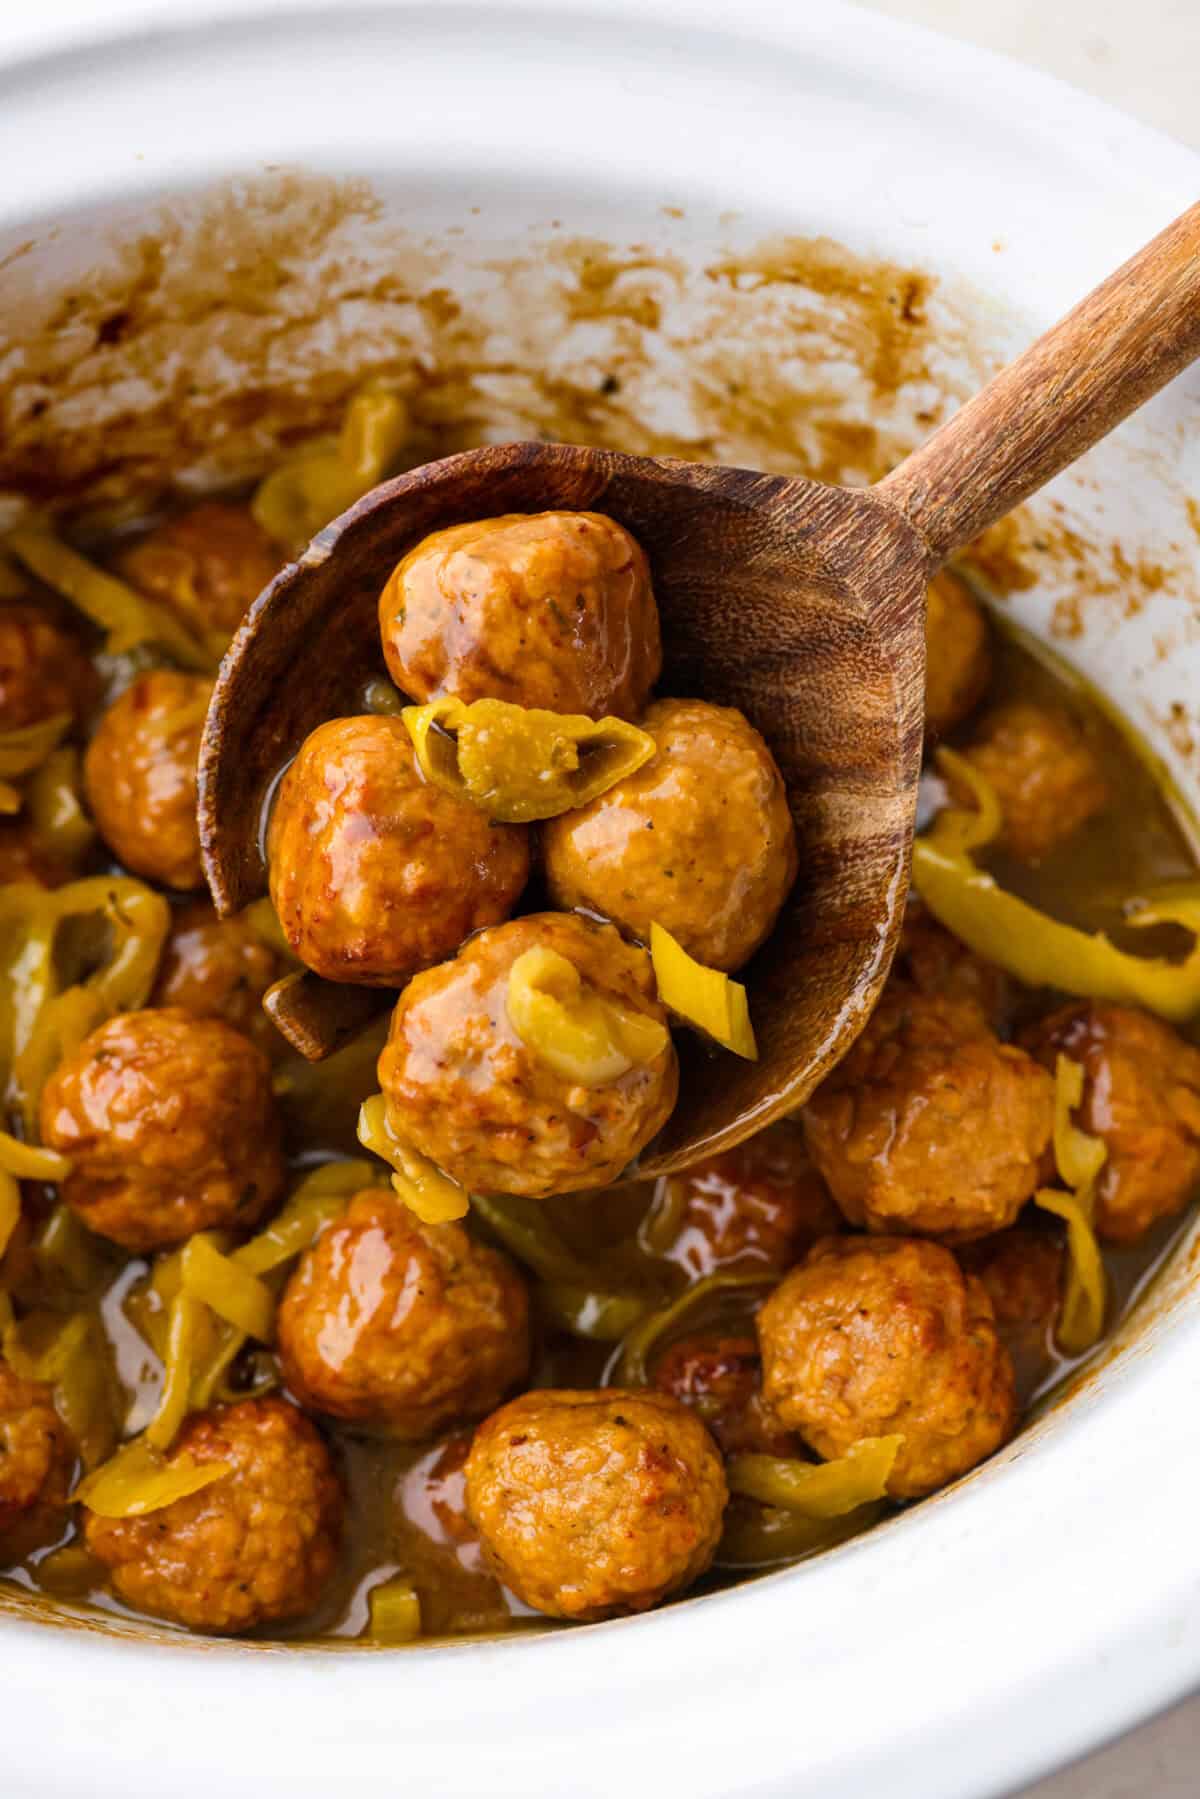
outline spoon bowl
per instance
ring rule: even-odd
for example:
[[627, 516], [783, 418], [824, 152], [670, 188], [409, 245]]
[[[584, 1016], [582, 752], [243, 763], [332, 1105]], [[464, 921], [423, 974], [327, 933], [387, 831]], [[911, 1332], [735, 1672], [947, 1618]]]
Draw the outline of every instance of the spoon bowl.
[[[378, 631], [378, 596], [397, 561], [429, 531], [495, 513], [561, 509], [605, 512], [634, 533], [650, 560], [665, 646], [661, 692], [703, 697], [741, 708], [768, 739], [785, 779], [797, 835], [800, 874], [773, 934], [744, 973], [761, 1054], [755, 1064], [709, 1054], [693, 1038], [682, 1042], [681, 1104], [644, 1164], [654, 1174], [726, 1146], [803, 1100], [868, 1015], [887, 971], [903, 905], [922, 736], [924, 548], [906, 520], [869, 493], [728, 469], [638, 458], [566, 445], [527, 443], [479, 449], [419, 468], [373, 490], [318, 537], [255, 603], [222, 666], [206, 733], [201, 766], [201, 825], [209, 882], [220, 913], [235, 912], [264, 891], [263, 818], [279, 774], [308, 733], [329, 717], [362, 710], [367, 686], [385, 673]], [[332, 1047], [343, 1016], [361, 1024], [373, 996], [303, 976], [275, 995], [275, 1022], [305, 1052]], [[858, 585], [869, 567], [870, 592]]]
[[[363, 711], [369, 684], [384, 673], [377, 621], [378, 596], [395, 565], [422, 537], [445, 526], [509, 512], [592, 510], [610, 514], [640, 541], [649, 557], [665, 640], [662, 693], [697, 696], [741, 708], [769, 742], [784, 776], [798, 840], [799, 877], [772, 935], [744, 972], [760, 1053], [754, 1064], [683, 1044], [680, 1105], [639, 1166], [645, 1176], [668, 1172], [737, 1142], [801, 1103], [862, 1029], [890, 967], [905, 897], [923, 733], [924, 598], [929, 580], [950, 554], [1049, 480], [1200, 353], [1200, 205], [1176, 221], [1091, 294], [875, 488], [852, 490], [736, 469], [633, 457], [569, 444], [517, 443], [484, 448], [421, 467], [374, 489], [321, 533], [254, 603], [222, 665], [201, 746], [199, 816], [206, 871], [218, 913], [234, 913], [265, 890], [264, 818], [280, 774], [307, 735], [327, 718]], [[391, 998], [299, 975], [273, 991], [268, 1008], [284, 1035], [311, 1058], [326, 1054]]]

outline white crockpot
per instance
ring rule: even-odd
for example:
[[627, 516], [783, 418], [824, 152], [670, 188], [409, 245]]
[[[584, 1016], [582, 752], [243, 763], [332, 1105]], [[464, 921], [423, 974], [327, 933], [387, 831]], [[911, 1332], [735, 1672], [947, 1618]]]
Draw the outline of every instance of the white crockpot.
[[[687, 371], [720, 325], [745, 363], [757, 331], [781, 330], [778, 314], [708, 313], [713, 258], [776, 232], [831, 236], [861, 255], [937, 272], [946, 355], [915, 371], [888, 404], [887, 443], [898, 451], [937, 412], [1197, 196], [1198, 159], [1082, 96], [1009, 63], [827, 0], [522, 0], [464, 3], [54, 5], [41, 0], [0, 23], [0, 382], [19, 392], [31, 317], [43, 318], [40, 371], [62, 358], [51, 418], [61, 432], [121, 433], [171, 359], [98, 365], [45, 299], [154, 214], [165, 194], [282, 164], [371, 184], [318, 277], [294, 269], [277, 290], [289, 330], [267, 344], [249, 313], [236, 332], [187, 339], [212, 394], [224, 378], [320, 387], [332, 368], [365, 366], [389, 317], [428, 339], [434, 327], [400, 290], [439, 286], [487, 319], [495, 376], [471, 395], [485, 433], [538, 426], [544, 396], [529, 371], [555, 369], [575, 383], [623, 355], [642, 358], [629, 405], [684, 447], [703, 436]], [[855, 1543], [800, 1568], [636, 1620], [495, 1643], [371, 1653], [201, 1643], [129, 1627], [116, 1633], [0, 1610], [0, 1791], [5, 1799], [169, 1793], [173, 1799], [398, 1792], [512, 1799], [659, 1793], [969, 1799], [1007, 1790], [1122, 1729], [1200, 1682], [1200, 1308], [1186, 1243], [1109, 1356], [1072, 1396], [968, 1481]], [[1200, 492], [1200, 379], [1186, 378], [1063, 481], [1038, 517], [1075, 550], [1010, 601], [1015, 613], [1113, 692], [1199, 811], [1200, 807]], [[624, 274], [659, 287], [641, 326], [562, 311], [555, 273], [564, 232], [671, 254], [671, 276]], [[171, 454], [195, 483], [270, 460], [273, 425], [228, 421], [216, 450], [190, 439], [170, 406], [157, 415]], [[818, 360], [832, 405], [856, 406], [853, 345], [816, 360], [777, 359], [779, 383], [810, 384]], [[756, 455], [751, 428], [706, 453]], [[291, 200], [298, 239], [309, 229], [302, 181]], [[337, 322], [316, 318], [308, 301], [333, 294]]]

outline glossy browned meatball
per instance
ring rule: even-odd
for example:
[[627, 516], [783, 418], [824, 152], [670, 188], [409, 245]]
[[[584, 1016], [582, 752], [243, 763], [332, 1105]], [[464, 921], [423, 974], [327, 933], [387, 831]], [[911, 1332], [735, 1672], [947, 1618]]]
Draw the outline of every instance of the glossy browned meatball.
[[680, 1401], [700, 1417], [726, 1456], [750, 1452], [789, 1457], [795, 1453], [795, 1442], [764, 1407], [761, 1388], [761, 1359], [755, 1337], [724, 1335], [715, 1332], [697, 1334], [676, 1341], [659, 1357], [651, 1373], [654, 1387]]
[[117, 859], [135, 874], [182, 891], [200, 888], [204, 881], [196, 814], [199, 747], [212, 684], [204, 677], [162, 670], [139, 675], [103, 716], [84, 758], [84, 779], [88, 803], [98, 829]]
[[1052, 1361], [1053, 1333], [1061, 1309], [1065, 1258], [1062, 1236], [1053, 1228], [1020, 1224], [961, 1248], [958, 1255], [963, 1268], [980, 1279], [992, 1303], [998, 1333], [1013, 1360], [1019, 1396], [1029, 1397]]
[[416, 977], [401, 994], [378, 1067], [391, 1129], [469, 1189], [541, 1197], [610, 1183], [666, 1122], [675, 1103], [679, 1070], [669, 1037], [655, 1058], [590, 1087], [559, 1073], [521, 1039], [508, 1015], [507, 990], [513, 963], [528, 950], [546, 947], [572, 963], [586, 991], [665, 1025], [648, 955], [624, 943], [615, 929], [564, 914], [529, 915], [475, 936], [452, 961]]
[[783, 1273], [819, 1238], [841, 1229], [841, 1214], [810, 1158], [800, 1123], [785, 1119], [732, 1150], [701, 1161], [678, 1175], [662, 1177], [649, 1230], [653, 1248], [685, 1269], [691, 1278], [701, 1278], [727, 1266], [764, 1264]]
[[218, 1020], [197, 1018], [179, 1008], [162, 1008], [120, 1014], [98, 1028], [62, 1062], [43, 1090], [40, 1109], [42, 1141], [70, 1158], [74, 1168], [62, 1185], [62, 1196], [91, 1229], [135, 1252], [167, 1248], [202, 1228], [245, 1229], [257, 1222], [281, 1196], [284, 1171], [268, 1061], [249, 1039]]
[[73, 1456], [68, 1435], [56, 1411], [49, 1386], [22, 1378], [4, 1361], [0, 1359], [0, 1552], [5, 1560], [17, 1560], [54, 1535], [65, 1513]]
[[269, 827], [270, 890], [283, 930], [296, 955], [316, 972], [336, 981], [400, 986], [414, 973], [452, 954], [470, 933], [506, 918], [525, 884], [530, 866], [527, 828], [493, 823], [473, 804], [422, 780], [404, 723], [396, 716], [366, 715], [332, 720], [310, 735], [281, 785]]
[[235, 1633], [311, 1611], [335, 1566], [342, 1526], [343, 1493], [327, 1449], [312, 1424], [292, 1404], [269, 1396], [195, 1414], [185, 1423], [168, 1460], [228, 1464], [229, 1472], [211, 1485], [144, 1516], [110, 1520], [84, 1509], [84, 1530], [88, 1550], [107, 1566], [114, 1593], [134, 1608], [208, 1632]]
[[391, 676], [402, 691], [420, 701], [448, 693], [468, 704], [485, 697], [574, 715], [637, 717], [662, 667], [659, 625], [647, 561], [637, 542], [614, 520], [593, 512], [554, 512], [513, 514], [452, 527], [427, 537], [400, 563], [381, 595], [379, 614], [384, 653]]
[[965, 583], [951, 571], [943, 570], [928, 588], [926, 622], [926, 732], [931, 739], [942, 735], [966, 718], [985, 694], [991, 678], [991, 654], [988, 627], [981, 607]]
[[150, 1002], [154, 1007], [178, 1007], [198, 1017], [217, 1017], [249, 1036], [270, 1054], [279, 1046], [281, 1039], [261, 1006], [265, 990], [285, 972], [285, 958], [268, 946], [243, 915], [221, 921], [207, 901], [196, 901], [175, 912]]
[[1084, 1131], [1103, 1140], [1108, 1155], [1097, 1185], [1095, 1224], [1101, 1238], [1116, 1245], [1134, 1243], [1157, 1222], [1178, 1213], [1200, 1190], [1200, 1052], [1167, 1024], [1139, 1010], [1107, 1003], [1079, 1001], [1065, 1006], [1025, 1034], [1024, 1042], [1050, 1070], [1061, 1053], [1084, 1067], [1084, 1098], [1075, 1118]]
[[659, 746], [651, 761], [587, 805], [546, 822], [543, 838], [547, 880], [553, 900], [562, 907], [579, 907], [611, 919], [634, 937], [648, 943], [652, 921], [667, 929], [693, 957], [707, 965], [731, 972], [743, 965], [770, 932], [798, 871], [795, 838], [783, 780], [767, 745], [739, 711], [690, 700], [662, 700], [650, 707], [641, 722]]
[[892, 978], [906, 981], [920, 993], [975, 1002], [994, 1030], [1002, 1030], [1007, 1024], [1012, 1007], [1012, 987], [1007, 973], [994, 964], [983, 960], [940, 924], [923, 905], [911, 899], [905, 913]]
[[964, 1274], [951, 1251], [922, 1240], [844, 1238], [820, 1243], [771, 1295], [758, 1314], [766, 1405], [784, 1427], [798, 1431], [821, 1457], [835, 1460], [865, 1438], [900, 1433], [904, 1436], [887, 1487], [893, 1498], [916, 1498], [964, 1474], [1004, 1443], [1016, 1422], [1012, 1363], [998, 1337], [991, 1302], [980, 1280]]
[[426, 1440], [450, 1424], [484, 1416], [528, 1373], [530, 1356], [528, 1302], [524, 1281], [505, 1256], [474, 1241], [458, 1223], [422, 1224], [389, 1189], [361, 1192], [301, 1260], [288, 1284], [278, 1311], [278, 1348], [288, 1387], [305, 1406], [410, 1441]]
[[467, 1465], [467, 1505], [490, 1567], [517, 1596], [539, 1611], [576, 1621], [644, 1611], [695, 1580], [710, 1564], [719, 1538], [727, 1492], [721, 1457], [710, 1434], [682, 1404], [660, 1392], [609, 1390], [593, 1391], [536, 1391], [524, 1394], [492, 1415], [477, 1431]]
[[805, 1135], [814, 1161], [848, 1220], [874, 1231], [912, 1232], [964, 1239], [1008, 1226], [1037, 1186], [1053, 1126], [1053, 1080], [1027, 1053], [994, 1037], [974, 1002], [920, 993], [894, 981], [851, 1052], [818, 1089], [804, 1110]]
[[[1003, 820], [1000, 844], [1021, 861], [1036, 863], [1066, 841], [1110, 802], [1106, 777], [1087, 738], [1067, 712], [1021, 701], [995, 708], [985, 716], [964, 755], [991, 784], [999, 798]], [[960, 794], [952, 781], [953, 796], [970, 805], [970, 795]]]
[[117, 557], [117, 571], [132, 584], [170, 608], [188, 628], [204, 639], [211, 634], [226, 637], [235, 632], [250, 604], [272, 579], [283, 561], [280, 549], [256, 522], [246, 507], [221, 501], [206, 501], [157, 527]]
[[0, 733], [24, 728], [63, 714], [77, 722], [91, 702], [97, 688], [92, 668], [78, 644], [33, 605], [15, 604], [0, 607]]

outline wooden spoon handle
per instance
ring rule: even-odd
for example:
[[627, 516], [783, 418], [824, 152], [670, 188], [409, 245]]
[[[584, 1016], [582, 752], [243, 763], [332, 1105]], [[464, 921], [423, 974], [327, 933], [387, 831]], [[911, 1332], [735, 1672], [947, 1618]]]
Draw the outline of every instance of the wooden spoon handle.
[[878, 484], [877, 494], [900, 509], [926, 540], [938, 563], [1038, 490], [1200, 354], [1200, 207], [1198, 203], [1180, 216], [990, 382], [923, 445]]

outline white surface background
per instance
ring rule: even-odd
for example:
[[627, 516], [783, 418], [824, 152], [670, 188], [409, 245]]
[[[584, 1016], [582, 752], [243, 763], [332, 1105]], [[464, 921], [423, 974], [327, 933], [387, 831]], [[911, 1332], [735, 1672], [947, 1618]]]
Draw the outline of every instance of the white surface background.
[[[1200, 0], [862, 0], [893, 17], [915, 21], [1032, 63], [1093, 93], [1200, 150]], [[1022, 1799], [1193, 1799], [1200, 1793], [1200, 1700], [1199, 1696], [1065, 1772], [1028, 1788]]]

